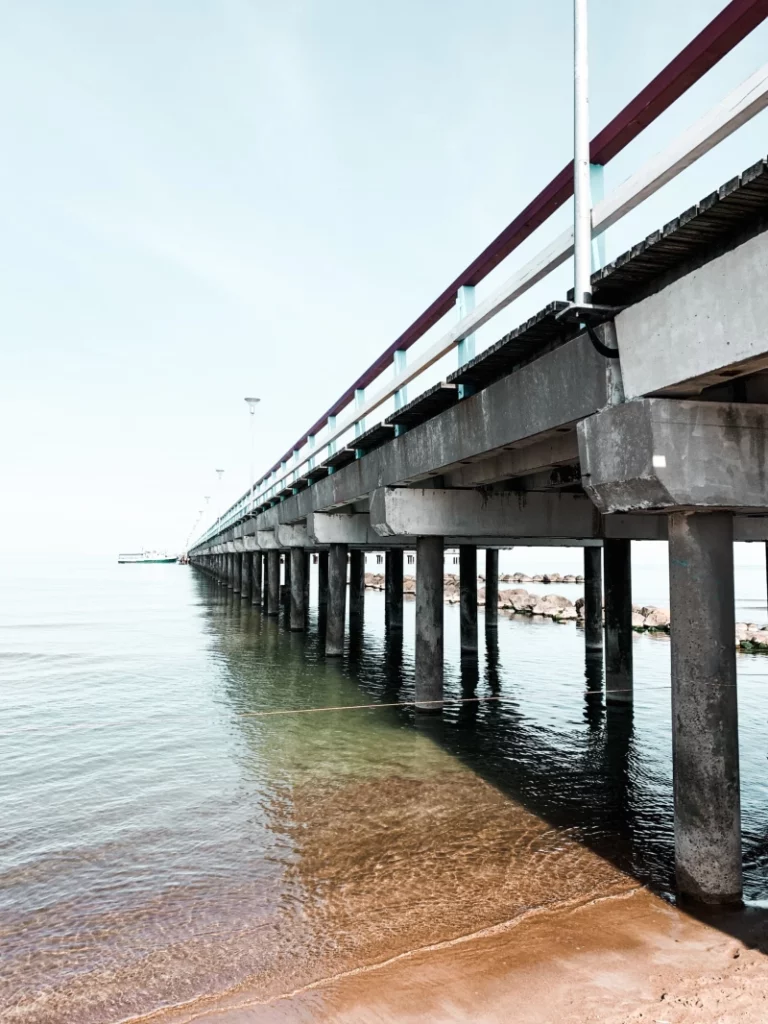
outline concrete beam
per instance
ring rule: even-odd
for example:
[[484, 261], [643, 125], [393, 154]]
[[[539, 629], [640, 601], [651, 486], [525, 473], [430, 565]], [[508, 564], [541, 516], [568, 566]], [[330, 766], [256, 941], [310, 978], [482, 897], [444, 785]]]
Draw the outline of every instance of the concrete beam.
[[275, 530], [275, 534], [278, 545], [282, 548], [306, 547], [310, 545], [310, 542], [307, 529], [304, 525], [296, 524], [294, 525], [278, 525]]
[[688, 508], [762, 511], [768, 509], [768, 408], [760, 405], [659, 399], [643, 399], [608, 408], [578, 424], [583, 486], [596, 505], [605, 514], [631, 510]]
[[571, 493], [519, 492], [486, 493], [478, 490], [461, 489], [380, 488], [372, 493], [370, 515], [373, 528], [382, 538], [394, 535], [413, 536], [441, 536], [455, 538], [486, 536], [529, 537], [599, 537], [600, 521], [593, 503], [585, 496]]
[[443, 485], [453, 487], [471, 487], [499, 482], [532, 473], [543, 469], [556, 467], [578, 461], [578, 443], [575, 429], [562, 428], [568, 432], [558, 433], [533, 443], [521, 443], [519, 447], [464, 465], [443, 475]]
[[268, 551], [277, 550], [281, 547], [273, 530], [257, 530], [256, 539], [258, 546], [262, 551]]
[[760, 285], [768, 272], [768, 233], [762, 232], [741, 245], [685, 275], [649, 297], [627, 308], [615, 320], [625, 395], [629, 400], [666, 389], [681, 395], [693, 395], [727, 377], [719, 371], [741, 366], [743, 372], [753, 372], [768, 364], [768, 291]]

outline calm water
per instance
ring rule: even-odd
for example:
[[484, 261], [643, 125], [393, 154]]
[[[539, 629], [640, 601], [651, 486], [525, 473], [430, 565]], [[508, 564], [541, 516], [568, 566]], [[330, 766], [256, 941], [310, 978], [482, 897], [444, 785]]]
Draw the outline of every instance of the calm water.
[[[578, 627], [501, 618], [497, 646], [482, 651], [477, 669], [459, 664], [457, 608], [446, 606], [447, 693], [485, 699], [450, 706], [441, 720], [418, 721], [407, 707], [381, 707], [269, 716], [264, 711], [405, 702], [413, 696], [413, 604], [407, 604], [402, 645], [384, 636], [382, 595], [367, 593], [365, 626], [340, 665], [323, 662], [314, 607], [307, 636], [292, 634], [187, 567], [111, 565], [7, 572], [0, 621], [0, 1021], [110, 1023], [241, 987], [267, 998], [319, 978], [515, 918], [534, 907], [572, 905], [635, 887], [638, 878], [667, 893], [671, 874], [671, 797], [668, 639], [635, 637], [636, 697], [634, 717], [606, 716], [599, 696], [584, 694], [599, 678], [587, 679]], [[746, 888], [750, 899], [768, 898], [768, 657], [739, 655]], [[737, 575], [741, 618], [766, 619], [762, 570], [743, 570]], [[636, 579], [636, 600], [666, 604], [663, 579]], [[555, 587], [575, 598], [577, 588]]]

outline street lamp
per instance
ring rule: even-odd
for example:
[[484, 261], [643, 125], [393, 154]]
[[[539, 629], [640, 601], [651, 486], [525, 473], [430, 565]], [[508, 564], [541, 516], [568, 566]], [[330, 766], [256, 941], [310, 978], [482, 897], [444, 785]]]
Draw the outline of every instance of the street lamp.
[[245, 397], [245, 402], [247, 403], [250, 415], [250, 488], [251, 492], [250, 513], [253, 513], [255, 479], [254, 462], [254, 421], [256, 406], [261, 400], [257, 397]]
[[[220, 505], [221, 489], [221, 483], [224, 469], [216, 469], [215, 471], [217, 475], [218, 480], [217, 495], [217, 505], [221, 506]], [[221, 512], [217, 517], [217, 528], [221, 518]]]

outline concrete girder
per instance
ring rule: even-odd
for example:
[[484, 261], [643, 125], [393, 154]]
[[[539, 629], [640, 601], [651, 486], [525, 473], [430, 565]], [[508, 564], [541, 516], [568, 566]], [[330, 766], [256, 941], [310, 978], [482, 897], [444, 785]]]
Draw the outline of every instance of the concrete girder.
[[383, 538], [392, 535], [415, 536], [474, 537], [486, 531], [488, 535], [514, 537], [519, 534], [528, 537], [599, 537], [599, 515], [592, 502], [584, 495], [553, 492], [489, 492], [467, 489], [378, 488], [371, 497], [371, 522], [375, 531]]
[[279, 548], [309, 547], [310, 542], [306, 526], [299, 524], [291, 525], [277, 525], [274, 532]]
[[533, 443], [520, 446], [457, 468], [443, 475], [443, 485], [453, 487], [469, 487], [495, 483], [532, 473], [542, 469], [548, 469], [579, 461], [578, 443], [575, 429], [563, 428], [563, 432], [555, 434]]
[[768, 335], [764, 327], [768, 319], [768, 293], [760, 284], [768, 272], [768, 233], [761, 232], [749, 240], [701, 266], [618, 314], [615, 320], [625, 397], [631, 399], [665, 390], [681, 395], [697, 395], [704, 388], [732, 378], [733, 374], [720, 372], [738, 366], [743, 373], [755, 372], [768, 364]]
[[245, 542], [242, 537], [236, 538], [232, 541], [235, 553], [241, 554], [246, 551]]
[[281, 547], [273, 530], [263, 530], [259, 529], [256, 533], [256, 541], [259, 548], [263, 551], [268, 551], [277, 550]]
[[768, 511], [768, 408], [760, 405], [661, 399], [642, 399], [609, 408], [581, 422], [578, 429], [583, 485], [597, 507], [605, 513], [633, 510], [690, 508]]

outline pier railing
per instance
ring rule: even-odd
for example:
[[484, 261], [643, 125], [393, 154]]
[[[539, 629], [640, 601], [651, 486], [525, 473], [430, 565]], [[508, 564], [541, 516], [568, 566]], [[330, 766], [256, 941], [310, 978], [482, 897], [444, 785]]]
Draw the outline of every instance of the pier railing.
[[[407, 388], [454, 348], [459, 348], [460, 363], [472, 357], [474, 333], [573, 256], [574, 235], [572, 226], [520, 267], [480, 303], [474, 304], [474, 289], [573, 195], [573, 163], [569, 163], [541, 192], [333, 404], [254, 485], [212, 524], [196, 545], [250, 516], [254, 511], [291, 494], [334, 454], [339, 443], [351, 442], [364, 431], [366, 417], [394, 398], [396, 409], [404, 403]], [[590, 143], [590, 159], [595, 175], [731, 50], [768, 17], [768, 0], [732, 0]], [[768, 106], [768, 63], [730, 92], [724, 99], [636, 171], [612, 193], [592, 206], [592, 237], [596, 238]], [[461, 319], [408, 361], [407, 353], [457, 305]]]

